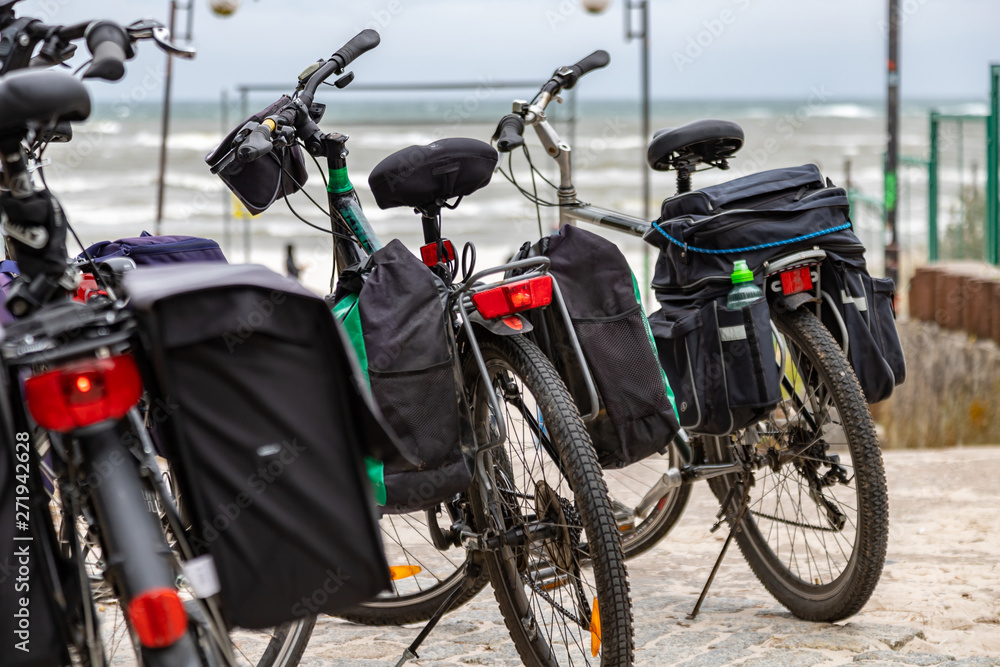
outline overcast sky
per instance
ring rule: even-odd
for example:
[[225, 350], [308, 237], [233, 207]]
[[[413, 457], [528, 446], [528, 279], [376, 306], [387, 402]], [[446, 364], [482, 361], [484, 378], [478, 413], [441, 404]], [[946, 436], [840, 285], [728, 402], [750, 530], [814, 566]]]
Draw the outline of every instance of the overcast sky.
[[[568, 65], [599, 47], [611, 52], [611, 66], [589, 77], [582, 86], [585, 97], [634, 97], [638, 89], [638, 42], [625, 43], [622, 0], [615, 0], [602, 15], [588, 14], [577, 0], [243, 0], [235, 14], [225, 19], [211, 14], [208, 0], [195, 0], [194, 35], [199, 54], [196, 61], [176, 63], [175, 98], [217, 100], [222, 88], [250, 82], [289, 83], [310, 62], [329, 55], [360, 29], [374, 26], [382, 36], [382, 46], [355, 62], [356, 80], [370, 83], [545, 79], [557, 66]], [[655, 98], [801, 98], [819, 86], [839, 98], [881, 98], [884, 94], [887, 32], [885, 28], [886, 0], [651, 0], [652, 90]], [[903, 99], [985, 99], [988, 93], [988, 63], [1000, 61], [1000, 0], [899, 0], [904, 9], [901, 64]], [[26, 0], [18, 5], [20, 14], [41, 17], [52, 23], [69, 23], [91, 18], [109, 18], [125, 23], [144, 15], [167, 22], [168, 0]], [[148, 43], [142, 51], [124, 84], [97, 84], [97, 97], [108, 99], [150, 83], [162, 67], [163, 55]]]

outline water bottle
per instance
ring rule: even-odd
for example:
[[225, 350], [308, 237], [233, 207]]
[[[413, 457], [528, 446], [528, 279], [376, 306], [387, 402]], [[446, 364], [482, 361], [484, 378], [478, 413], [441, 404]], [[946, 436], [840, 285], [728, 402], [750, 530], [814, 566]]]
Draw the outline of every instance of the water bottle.
[[763, 297], [763, 291], [753, 283], [753, 272], [749, 269], [745, 260], [737, 260], [734, 265], [734, 269], [731, 278], [733, 285], [727, 297], [727, 310], [740, 310], [744, 307], [750, 305]]

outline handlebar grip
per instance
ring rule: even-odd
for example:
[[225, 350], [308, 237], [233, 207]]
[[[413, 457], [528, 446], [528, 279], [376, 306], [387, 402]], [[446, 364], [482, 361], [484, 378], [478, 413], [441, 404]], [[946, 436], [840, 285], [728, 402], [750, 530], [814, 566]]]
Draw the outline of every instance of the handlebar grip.
[[379, 45], [380, 41], [380, 36], [374, 29], [365, 29], [334, 53], [330, 60], [337, 60], [339, 66], [337, 70], [345, 68], [359, 56]]
[[591, 71], [602, 68], [608, 65], [610, 61], [610, 56], [605, 50], [598, 50], [568, 68], [571, 72], [566, 77], [565, 89], [572, 89], [581, 76]]
[[523, 120], [520, 116], [513, 114], [508, 114], [502, 118], [493, 137], [497, 144], [497, 150], [502, 153], [511, 151], [524, 145], [523, 130], [524, 132], [524, 124]]
[[244, 142], [238, 146], [237, 156], [241, 162], [251, 162], [256, 160], [270, 152], [273, 146], [271, 140], [271, 136], [272, 132], [271, 127], [266, 121], [254, 129]]
[[120, 80], [125, 74], [125, 61], [134, 55], [129, 39], [123, 28], [115, 23], [108, 21], [99, 21], [90, 25], [86, 32], [86, 43], [93, 57], [92, 61], [83, 75], [83, 78], [100, 78], [110, 81]]

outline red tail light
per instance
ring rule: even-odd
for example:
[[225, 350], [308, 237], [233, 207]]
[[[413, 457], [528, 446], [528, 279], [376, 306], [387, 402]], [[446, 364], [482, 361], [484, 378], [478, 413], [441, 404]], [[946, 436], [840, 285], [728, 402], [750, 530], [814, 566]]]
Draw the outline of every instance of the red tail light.
[[485, 319], [494, 319], [511, 315], [526, 310], [550, 305], [552, 298], [552, 281], [550, 276], [546, 275], [523, 280], [473, 294], [472, 299], [476, 308]]
[[785, 271], [781, 273], [782, 290], [784, 295], [790, 295], [812, 289], [813, 285], [809, 266], [802, 266]]
[[161, 648], [168, 647], [184, 636], [188, 626], [188, 620], [185, 609], [176, 590], [169, 588], [158, 588], [149, 590], [135, 597], [129, 606], [128, 611], [132, 626], [142, 645], [151, 648]]
[[24, 385], [28, 408], [35, 421], [45, 429], [64, 432], [90, 425], [108, 419], [117, 419], [123, 417], [131, 407], [137, 403], [142, 393], [141, 381], [134, 359], [127, 355], [104, 359], [95, 359], [74, 363], [29, 378]]
[[444, 252], [445, 257], [441, 259], [438, 249], [438, 243], [431, 243], [421, 247], [421, 257], [424, 264], [430, 267], [434, 267], [439, 263], [445, 263], [454, 261], [455, 257], [455, 251], [453, 243], [447, 239], [443, 239]]

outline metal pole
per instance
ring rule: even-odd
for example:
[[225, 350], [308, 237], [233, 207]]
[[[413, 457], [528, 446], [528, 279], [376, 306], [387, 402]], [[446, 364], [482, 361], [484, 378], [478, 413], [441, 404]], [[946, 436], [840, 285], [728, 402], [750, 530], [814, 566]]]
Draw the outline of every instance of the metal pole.
[[[172, 56], [167, 54], [167, 59], [165, 76], [164, 95], [161, 126], [161, 140], [157, 196], [157, 206], [155, 226], [155, 234], [159, 236], [162, 232], [162, 224], [165, 193], [165, 184], [167, 160], [167, 144], [169, 131], [172, 75]], [[176, 0], [172, 0], [170, 4], [169, 26], [170, 34], [174, 35], [177, 6]]]
[[897, 173], [898, 161], [899, 87], [899, 70], [898, 49], [900, 22], [899, 5], [898, 0], [889, 0], [888, 9], [889, 42], [888, 47], [887, 78], [887, 125], [888, 143], [885, 163], [884, 186], [885, 220], [887, 243], [885, 249], [885, 274], [899, 284], [899, 251], [897, 227], [897, 210], [898, 188]]
[[932, 111], [930, 115], [930, 134], [929, 138], [930, 150], [928, 164], [928, 258], [930, 262], [939, 261], [938, 217], [938, 141], [939, 121], [938, 112]]
[[998, 177], [998, 170], [1000, 159], [1000, 114], [1000, 64], [992, 64], [990, 71], [991, 84], [990, 113], [987, 119], [987, 200], [986, 204], [987, 218], [986, 240], [987, 260], [994, 264], [1000, 264], [1000, 202], [998, 198], [1000, 194], [1000, 183]]
[[[641, 39], [641, 71], [640, 75], [641, 91], [641, 142], [649, 141], [650, 134], [650, 117], [651, 113], [650, 98], [650, 73], [649, 4], [648, 0], [627, 0], [624, 4], [626, 37], [627, 42], [635, 38]], [[640, 168], [642, 175], [642, 216], [647, 221], [651, 219], [650, 205], [651, 195], [650, 171], [645, 159], [645, 152], [640, 150]], [[651, 282], [650, 257], [650, 247], [644, 243], [643, 252], [643, 281], [648, 291]], [[635, 10], [640, 11], [640, 23], [638, 31], [632, 32], [632, 15]], [[647, 290], [647, 300], [649, 295]]]
[[[228, 188], [223, 188], [222, 195], [223, 247], [225, 252], [231, 252], [230, 226], [231, 222], [231, 206], [230, 202], [232, 196]], [[229, 101], [228, 90], [223, 89], [221, 93], [221, 136], [225, 137], [229, 131], [228, 108]]]

